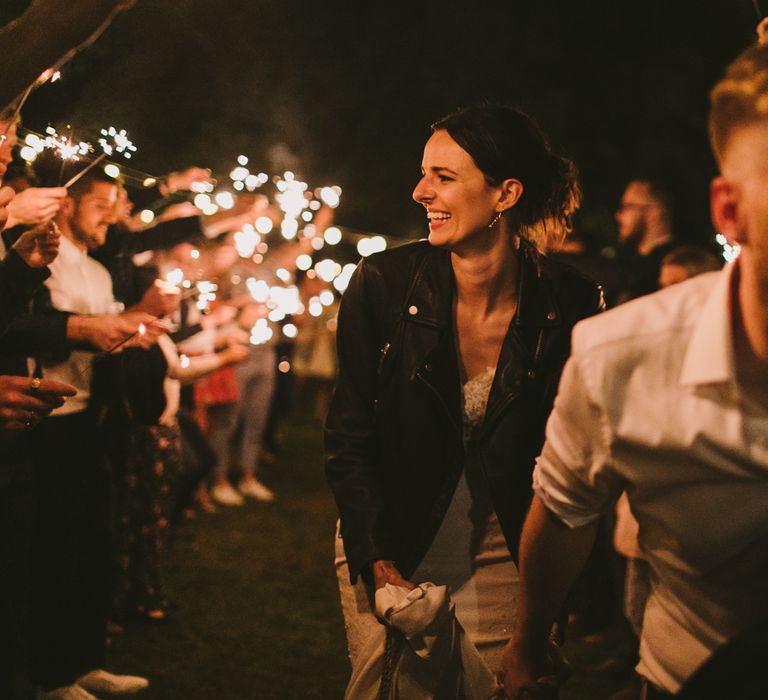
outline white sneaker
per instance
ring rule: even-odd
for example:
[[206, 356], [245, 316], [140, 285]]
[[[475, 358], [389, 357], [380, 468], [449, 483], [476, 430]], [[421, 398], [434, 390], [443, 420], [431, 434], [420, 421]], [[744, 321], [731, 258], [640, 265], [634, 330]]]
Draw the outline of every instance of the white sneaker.
[[77, 684], [58, 688], [51, 691], [38, 691], [37, 696], [37, 700], [97, 700], [96, 697]]
[[274, 500], [275, 496], [274, 492], [261, 482], [253, 477], [240, 482], [238, 489], [241, 494], [259, 501], [266, 502], [270, 502]]
[[243, 505], [244, 499], [242, 495], [232, 487], [232, 485], [227, 482], [225, 483], [219, 483], [213, 486], [210, 493], [213, 500], [222, 505], [231, 506], [238, 506]]
[[[114, 695], [126, 695], [133, 694], [145, 689], [149, 686], [149, 682], [146, 678], [129, 675], [119, 675], [111, 673], [101, 669], [97, 669], [86, 674], [77, 680], [77, 684], [82, 689], [93, 692], [106, 693]], [[86, 693], [88, 697], [93, 697], [90, 693]]]

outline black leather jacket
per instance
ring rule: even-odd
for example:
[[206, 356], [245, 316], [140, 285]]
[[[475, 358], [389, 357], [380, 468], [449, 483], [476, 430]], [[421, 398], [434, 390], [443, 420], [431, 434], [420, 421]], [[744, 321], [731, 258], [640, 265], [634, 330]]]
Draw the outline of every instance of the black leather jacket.
[[503, 344], [483, 424], [465, 446], [463, 437], [460, 381], [452, 309], [455, 284], [449, 254], [421, 240], [362, 260], [340, 303], [338, 334], [339, 375], [326, 424], [326, 473], [340, 512], [341, 530], [353, 583], [361, 573], [369, 580], [371, 562], [377, 559], [393, 560], [404, 577], [409, 578], [427, 551], [445, 515], [465, 463], [473, 459], [488, 482], [493, 504], [510, 550], [516, 561], [522, 522], [531, 499], [531, 472], [543, 444], [545, 423], [551, 409], [563, 365], [569, 353], [571, 329], [576, 322], [602, 309], [601, 289], [571, 268], [544, 258], [525, 244], [521, 249], [519, 305]]

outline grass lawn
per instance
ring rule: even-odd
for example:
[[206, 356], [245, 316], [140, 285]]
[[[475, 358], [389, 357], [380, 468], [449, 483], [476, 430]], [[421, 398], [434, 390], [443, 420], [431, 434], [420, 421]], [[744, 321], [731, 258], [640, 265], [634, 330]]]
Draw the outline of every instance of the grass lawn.
[[[171, 619], [167, 622], [129, 626], [123, 634], [113, 638], [108, 660], [110, 670], [150, 677], [152, 687], [141, 696], [143, 700], [257, 700], [295, 698], [341, 699], [348, 674], [343, 626], [332, 559], [335, 506], [324, 481], [319, 428], [306, 426], [287, 426], [280, 463], [264, 469], [264, 479], [279, 495], [273, 504], [249, 503], [241, 508], [221, 508], [217, 514], [201, 514], [184, 525], [174, 545], [166, 576], [167, 592], [173, 604]], [[561, 694], [562, 700], [595, 700], [608, 697], [620, 684], [615, 671], [595, 667], [612, 649], [612, 638], [597, 644], [570, 643], [567, 652], [576, 665], [576, 673]]]

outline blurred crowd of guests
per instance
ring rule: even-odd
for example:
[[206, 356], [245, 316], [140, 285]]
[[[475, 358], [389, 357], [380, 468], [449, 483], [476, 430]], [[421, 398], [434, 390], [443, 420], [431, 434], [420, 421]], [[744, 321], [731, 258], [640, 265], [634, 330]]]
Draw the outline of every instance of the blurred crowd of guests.
[[[269, 502], [276, 496], [258, 477], [263, 454], [273, 459], [278, 446], [277, 424], [291, 402], [291, 357], [296, 344], [301, 375], [329, 377], [335, 370], [312, 355], [332, 334], [333, 303], [323, 306], [322, 319], [308, 314], [301, 294], [315, 294], [314, 272], [296, 270], [297, 256], [312, 251], [309, 242], [277, 241], [268, 257], [238, 254], [232, 235], [262, 217], [280, 217], [264, 196], [242, 195], [231, 209], [204, 218], [190, 202], [193, 186], [210, 181], [210, 171], [192, 167], [134, 192], [95, 167], [67, 188], [61, 186], [85, 167], [43, 154], [31, 169], [18, 157], [19, 99], [16, 73], [0, 84], [7, 106], [0, 108], [0, 288], [3, 300], [0, 322], [0, 627], [0, 698], [88, 699], [100, 694], [133, 693], [149, 685], [147, 678], [109, 673], [104, 669], [108, 636], [135, 622], [162, 622], [169, 613], [162, 583], [162, 569], [172, 531], [195, 505], [213, 511], [213, 503], [238, 506], [246, 498]], [[36, 30], [44, 47], [35, 39], [26, 58], [30, 80], [71, 53], [72, 47], [95, 37], [126, 2], [86, 0], [67, 9], [53, 0], [42, 0], [3, 32], [4, 47]], [[267, 318], [274, 305], [251, 289], [254, 283], [293, 289], [297, 302], [279, 324]], [[134, 211], [133, 197], [157, 203], [158, 216], [148, 227]], [[67, 22], [80, 21], [77, 33], [60, 31], [58, 18], [47, 25], [41, 18], [54, 10], [65, 13]], [[298, 329], [307, 317], [315, 328], [300, 339], [280, 331], [289, 323]]]
[[[276, 495], [259, 477], [262, 463], [273, 459], [278, 447], [277, 426], [296, 390], [310, 397], [308, 413], [318, 424], [324, 417], [336, 368], [333, 347], [335, 301], [320, 315], [295, 312], [281, 321], [301, 328], [295, 342], [268, 318], [269, 309], [245, 284], [249, 278], [278, 286], [277, 270], [287, 271], [303, 302], [321, 293], [321, 280], [295, 269], [298, 255], [312, 252], [305, 242], [282, 241], [269, 261], [240, 256], [231, 235], [262, 216], [274, 215], [264, 198], [242, 195], [233, 209], [205, 218], [188, 202], [170, 204], [148, 227], [135, 214], [130, 190], [96, 168], [65, 190], [73, 166], [40, 161], [35, 173], [13, 162], [18, 116], [13, 100], [20, 86], [7, 84], [0, 96], [9, 105], [0, 112], [0, 175], [6, 176], [0, 194], [0, 291], [0, 543], [2, 647], [0, 698], [28, 697], [33, 688], [46, 700], [87, 700], [99, 693], [130, 693], [147, 686], [147, 679], [105, 672], [107, 636], [135, 620], [160, 621], [169, 613], [161, 578], [170, 535], [189, 509], [240, 505], [248, 498], [269, 503]], [[616, 212], [620, 255], [613, 260], [587, 255], [577, 239], [555, 254], [603, 284], [609, 304], [614, 306], [721, 266], [722, 258], [708, 248], [679, 243], [672, 228], [672, 199], [658, 182], [638, 178], [627, 185]], [[595, 580], [616, 569], [610, 544], [628, 561], [626, 611], [637, 631], [648, 581], [631, 511], [621, 501], [615, 518], [609, 518]], [[32, 79], [97, 30], [126, 2], [93, 2], [82, 37], [59, 37], [54, 55], [43, 54], [27, 71]], [[192, 168], [169, 175], [140, 196], [164, 200], [210, 178], [209, 171]], [[214, 285], [216, 298], [203, 298], [200, 281]]]

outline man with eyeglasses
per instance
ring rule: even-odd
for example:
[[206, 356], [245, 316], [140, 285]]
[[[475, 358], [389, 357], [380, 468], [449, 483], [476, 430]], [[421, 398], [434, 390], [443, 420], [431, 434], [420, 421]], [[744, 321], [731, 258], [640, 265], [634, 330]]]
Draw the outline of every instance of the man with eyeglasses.
[[671, 215], [671, 204], [669, 196], [656, 182], [649, 180], [633, 180], [626, 187], [615, 215], [620, 242], [631, 249], [628, 280], [626, 287], [619, 297], [619, 302], [638, 297], [659, 290], [658, 279], [661, 262], [665, 255], [679, 245], [672, 232]]

